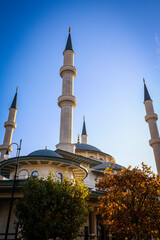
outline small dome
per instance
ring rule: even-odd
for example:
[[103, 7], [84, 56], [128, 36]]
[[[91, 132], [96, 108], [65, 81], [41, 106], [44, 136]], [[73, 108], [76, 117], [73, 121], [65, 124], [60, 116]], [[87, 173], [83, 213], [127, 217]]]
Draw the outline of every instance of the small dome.
[[86, 150], [90, 151], [101, 152], [101, 150], [91, 145], [87, 144], [77, 143], [76, 145], [75, 143], [76, 149], [77, 150]]
[[105, 170], [107, 168], [112, 168], [114, 170], [122, 170], [123, 166], [121, 166], [121, 165], [109, 162], [105, 162], [103, 163], [98, 165], [92, 168], [92, 169], [97, 170]]
[[62, 156], [54, 151], [45, 149], [42, 149], [34, 151], [27, 155], [30, 156], [42, 156], [55, 157], [62, 158]]

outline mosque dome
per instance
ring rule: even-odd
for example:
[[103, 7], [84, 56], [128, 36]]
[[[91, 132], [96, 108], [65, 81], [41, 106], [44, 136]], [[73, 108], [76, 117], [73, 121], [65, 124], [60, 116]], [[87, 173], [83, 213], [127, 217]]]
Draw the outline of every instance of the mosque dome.
[[101, 152], [101, 150], [91, 145], [82, 143], [77, 143], [76, 145], [75, 143], [76, 149], [76, 150], [89, 151]]
[[103, 163], [98, 165], [94, 167], [92, 167], [92, 169], [97, 170], [105, 170], [107, 168], [112, 168], [114, 170], [120, 170], [118, 171], [122, 170], [123, 166], [121, 166], [121, 165], [109, 162], [105, 162]]
[[46, 149], [42, 149], [34, 151], [27, 155], [30, 156], [42, 156], [53, 157], [62, 158], [62, 156], [54, 151]]

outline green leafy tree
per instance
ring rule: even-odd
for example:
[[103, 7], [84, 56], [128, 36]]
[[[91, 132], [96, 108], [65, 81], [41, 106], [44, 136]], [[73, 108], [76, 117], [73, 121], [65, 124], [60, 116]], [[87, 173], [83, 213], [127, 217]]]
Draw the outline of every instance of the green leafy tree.
[[18, 219], [20, 228], [21, 235], [27, 240], [31, 240], [36, 239], [40, 240], [55, 239], [58, 237], [63, 240], [70, 240], [75, 238], [78, 234], [80, 226], [85, 222], [88, 211], [87, 200], [89, 192], [82, 182], [76, 181], [71, 181], [65, 177], [61, 183], [59, 179], [55, 179], [53, 175], [50, 173], [47, 179], [42, 178], [40, 179], [29, 178], [27, 182], [24, 185], [24, 195], [23, 199], [17, 201], [16, 206], [15, 213]]
[[102, 177], [96, 185], [100, 191], [104, 192], [104, 196], [100, 197], [100, 206], [98, 210], [98, 214], [102, 217], [104, 226], [109, 230], [116, 239], [145, 239], [148, 235], [152, 235], [155, 239], [159, 239], [160, 233], [160, 203], [159, 199], [160, 193], [160, 177], [152, 172], [150, 168], [146, 165], [142, 163], [142, 170], [137, 167], [131, 169], [130, 165], [129, 167], [120, 171], [116, 173], [112, 170], [107, 169], [103, 178]]

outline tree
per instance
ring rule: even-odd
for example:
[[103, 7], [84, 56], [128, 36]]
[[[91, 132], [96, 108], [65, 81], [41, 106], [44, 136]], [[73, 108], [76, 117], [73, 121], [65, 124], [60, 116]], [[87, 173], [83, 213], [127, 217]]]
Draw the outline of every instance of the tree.
[[131, 166], [118, 172], [114, 173], [112, 169], [108, 172], [107, 168], [103, 178], [99, 179], [99, 181], [96, 185], [99, 190], [103, 192], [104, 196], [100, 197], [100, 206], [98, 210], [98, 214], [102, 217], [104, 226], [109, 229], [113, 236], [117, 239], [145, 239], [148, 235], [152, 235], [155, 239], [159, 239], [160, 233], [160, 203], [159, 199], [160, 191], [160, 177], [154, 174], [149, 167], [142, 162], [142, 170], [137, 167], [131, 169]]
[[27, 240], [39, 239], [40, 240], [55, 239], [58, 237], [63, 240], [70, 240], [76, 237], [78, 233], [80, 226], [85, 222], [88, 211], [87, 202], [86, 202], [88, 195], [88, 189], [84, 186], [82, 182], [76, 181], [71, 181], [65, 177], [61, 183], [58, 178], [57, 180], [51, 173], [47, 179], [42, 178], [40, 179], [31, 177], [24, 185], [24, 195], [23, 199], [17, 201], [16, 206], [15, 213], [18, 219], [21, 233], [23, 237]]

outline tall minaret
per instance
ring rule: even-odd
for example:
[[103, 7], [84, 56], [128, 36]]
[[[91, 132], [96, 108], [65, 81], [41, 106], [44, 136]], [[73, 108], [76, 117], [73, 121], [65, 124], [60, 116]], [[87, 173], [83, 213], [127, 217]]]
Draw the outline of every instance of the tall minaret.
[[0, 159], [1, 161], [4, 160], [4, 155], [8, 149], [9, 154], [13, 149], [11, 145], [9, 148], [9, 144], [10, 145], [12, 140], [13, 130], [16, 129], [17, 125], [15, 122], [17, 111], [17, 93], [18, 89], [17, 87], [15, 95], [10, 108], [9, 111], [8, 122], [7, 120], [4, 124], [5, 129], [6, 127], [5, 133], [4, 140], [2, 145], [0, 145], [1, 158]]
[[85, 120], [85, 116], [83, 116], [83, 123], [82, 132], [81, 139], [81, 143], [86, 144], [87, 144], [87, 137], [88, 139], [86, 128]]
[[73, 109], [76, 105], [76, 99], [73, 93], [74, 78], [76, 77], [77, 71], [75, 67], [74, 66], [74, 54], [75, 54], [73, 50], [70, 31], [70, 27], [69, 29], [69, 33], [68, 38], [65, 49], [63, 53], [64, 56], [63, 65], [60, 70], [60, 75], [63, 79], [62, 94], [58, 99], [58, 104], [61, 109], [61, 114], [60, 131], [60, 135], [59, 144], [56, 145], [57, 149], [59, 149], [74, 153], [75, 153], [75, 146], [76, 145], [72, 144], [73, 138]]
[[149, 126], [149, 127], [151, 138], [149, 141], [150, 146], [153, 148], [155, 158], [157, 169], [158, 174], [160, 175], [160, 139], [157, 124], [156, 122], [158, 118], [157, 114], [154, 113], [154, 110], [151, 97], [150, 96], [145, 83], [145, 81], [143, 78], [144, 84], [144, 101], [146, 112], [145, 121], [148, 122]]

